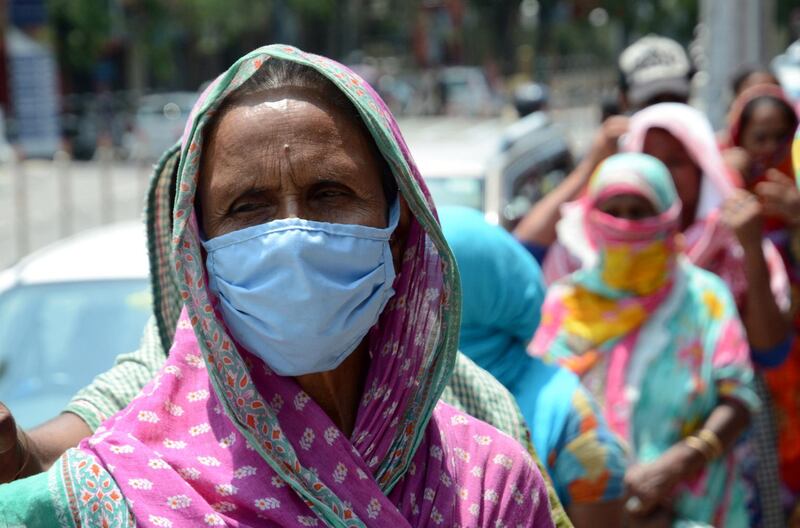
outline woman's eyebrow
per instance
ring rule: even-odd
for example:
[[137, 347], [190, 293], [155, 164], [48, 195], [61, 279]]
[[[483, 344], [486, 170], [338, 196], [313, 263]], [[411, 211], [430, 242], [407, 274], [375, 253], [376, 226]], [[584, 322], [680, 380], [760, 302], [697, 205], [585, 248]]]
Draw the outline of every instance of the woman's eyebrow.
[[320, 165], [315, 172], [315, 182], [332, 182], [351, 181], [357, 177], [357, 172], [351, 168], [339, 166], [334, 164], [334, 165]]
[[273, 190], [266, 186], [254, 186], [247, 189], [242, 192], [237, 193], [237, 195], [230, 201], [233, 203], [242, 199], [254, 198], [258, 198], [268, 194]]
[[230, 198], [227, 201], [231, 203], [243, 197], [251, 197], [270, 193], [276, 191], [277, 185], [270, 185], [261, 178], [246, 177], [247, 171], [233, 169], [232, 171], [237, 176], [232, 178], [220, 178], [213, 182], [211, 187], [210, 192], [218, 196]]

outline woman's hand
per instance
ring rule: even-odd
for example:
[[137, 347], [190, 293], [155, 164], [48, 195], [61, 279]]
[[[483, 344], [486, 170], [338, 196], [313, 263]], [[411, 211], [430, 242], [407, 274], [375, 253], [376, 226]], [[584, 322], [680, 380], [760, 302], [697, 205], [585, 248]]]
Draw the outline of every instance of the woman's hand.
[[6, 406], [0, 403], [0, 483], [10, 482], [18, 478], [28, 476], [42, 471], [38, 458], [29, 451], [30, 442], [23, 431], [17, 429], [13, 416]]
[[754, 194], [742, 189], [737, 189], [725, 202], [721, 209], [721, 222], [729, 229], [734, 232], [741, 245], [746, 249], [761, 246], [763, 234], [763, 208], [758, 199]]
[[751, 163], [751, 157], [743, 147], [733, 147], [723, 150], [722, 155], [723, 159], [728, 166], [738, 172], [743, 181], [746, 178], [750, 171]]
[[649, 463], [634, 465], [626, 472], [625, 479], [626, 489], [629, 497], [626, 507], [629, 514], [635, 517], [645, 517], [653, 513], [660, 507], [670, 508], [672, 496], [677, 486], [694, 475], [705, 463], [702, 455], [681, 441], [663, 453], [658, 459]]
[[781, 218], [787, 223], [794, 226], [800, 225], [800, 191], [794, 179], [775, 169], [770, 169], [767, 173], [767, 180], [756, 184], [755, 192], [762, 202], [764, 214]]
[[625, 505], [629, 514], [639, 517], [646, 516], [654, 512], [661, 504], [667, 504], [675, 488], [681, 481], [682, 477], [681, 470], [673, 464], [666, 462], [666, 454], [651, 463], [634, 465], [626, 472], [625, 479], [626, 488], [630, 497]]
[[619, 139], [629, 130], [630, 122], [630, 118], [623, 116], [612, 116], [605, 121], [597, 132], [593, 141], [592, 146], [586, 158], [592, 168], [589, 174], [590, 176], [595, 167], [607, 158], [617, 153], [619, 149]]

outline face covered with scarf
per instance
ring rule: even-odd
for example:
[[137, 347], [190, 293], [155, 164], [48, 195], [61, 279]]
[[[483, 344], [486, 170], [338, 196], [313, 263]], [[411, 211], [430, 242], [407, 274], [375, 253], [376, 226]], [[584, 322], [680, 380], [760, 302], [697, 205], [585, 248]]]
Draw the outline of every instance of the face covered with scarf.
[[[752, 408], [758, 401], [751, 388], [752, 373], [748, 356], [749, 351], [732, 297], [720, 278], [694, 266], [679, 252], [677, 240], [681, 204], [670, 175], [663, 163], [643, 154], [622, 154], [608, 158], [592, 177], [586, 196], [568, 207], [561, 221], [579, 225], [588, 244], [580, 269], [552, 284], [542, 308], [542, 321], [528, 350], [534, 355], [556, 362], [577, 374], [599, 402], [610, 425], [631, 447], [631, 454], [639, 464], [651, 464], [652, 473], [641, 475], [633, 469], [627, 478], [634, 494], [642, 482], [658, 491], [652, 501], [670, 501], [676, 519], [689, 519], [716, 526], [726, 525], [728, 519], [738, 519], [746, 526], [745, 484], [739, 475], [733, 453], [707, 467], [709, 472], [698, 477], [696, 471], [686, 476], [687, 489], [661, 487], [677, 464], [667, 454], [673, 446], [707, 419], [719, 403], [721, 396], [735, 395]], [[560, 242], [576, 236], [569, 223], [557, 225]]]
[[[187, 122], [174, 179], [170, 259], [174, 265], [177, 296], [183, 301], [167, 363], [127, 408], [110, 418], [76, 449], [67, 451], [55, 467], [52, 502], [79, 526], [144, 524], [156, 526], [251, 525], [360, 527], [364, 526], [551, 525], [545, 488], [532, 460], [519, 444], [486, 425], [438, 401], [456, 360], [461, 298], [455, 262], [440, 230], [430, 195], [385, 104], [362, 79], [334, 61], [275, 44], [248, 53], [217, 78], [201, 96]], [[166, 306], [172, 296], [155, 291], [156, 303]]]
[[[743, 271], [731, 248], [735, 243], [731, 234], [723, 229], [719, 221], [719, 208], [735, 188], [727, 176], [727, 169], [717, 146], [713, 130], [707, 118], [700, 112], [686, 104], [674, 103], [660, 103], [636, 113], [630, 120], [627, 132], [623, 137], [622, 150], [626, 152], [643, 153], [655, 157], [665, 165], [682, 204], [679, 227], [683, 235], [683, 250], [694, 264], [711, 269], [727, 280], [738, 297], [743, 293]], [[591, 251], [591, 243], [586, 240], [586, 231], [574, 215], [569, 215], [570, 206], [562, 210], [561, 232], [570, 231], [571, 235], [566, 237], [559, 236], [559, 244], [552, 248], [543, 267], [547, 280], [551, 282], [577, 269]]]
[[582, 253], [583, 267], [573, 275], [575, 286], [573, 296], [565, 301], [573, 316], [567, 319], [567, 330], [582, 342], [581, 347], [593, 347], [626, 333], [640, 325], [668, 291], [676, 257], [676, 235], [678, 231], [681, 206], [669, 173], [664, 165], [653, 157], [641, 154], [620, 154], [610, 158], [600, 165], [591, 179], [587, 193], [581, 200], [568, 206], [565, 212], [566, 222], [559, 224], [559, 238], [568, 237], [571, 226], [580, 225], [589, 247]]

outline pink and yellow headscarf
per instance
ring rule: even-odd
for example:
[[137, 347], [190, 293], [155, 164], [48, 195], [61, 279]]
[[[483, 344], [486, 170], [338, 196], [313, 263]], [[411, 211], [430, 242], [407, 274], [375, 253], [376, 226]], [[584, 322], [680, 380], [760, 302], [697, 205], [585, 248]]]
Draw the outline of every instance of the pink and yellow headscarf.
[[[724, 279], [741, 308], [746, 300], [747, 281], [744, 272], [743, 253], [734, 235], [722, 225], [719, 219], [721, 205], [734, 190], [728, 169], [723, 160], [712, 128], [707, 118], [699, 111], [687, 105], [678, 103], [661, 103], [647, 108], [637, 113], [631, 118], [630, 129], [624, 138], [623, 149], [627, 152], [642, 152], [647, 133], [652, 129], [663, 129], [680, 141], [702, 173], [699, 199], [693, 223], [682, 231], [682, 250], [693, 264], [713, 272]], [[582, 241], [563, 238], [548, 253], [543, 268], [547, 281], [552, 282], [576, 270], [584, 259]], [[780, 306], [787, 306], [789, 301], [789, 287], [787, 275], [779, 254], [772, 244], [766, 243], [764, 249], [770, 272], [771, 288]]]
[[[631, 331], [644, 321], [668, 291], [676, 256], [675, 242], [681, 205], [668, 171], [660, 161], [644, 154], [620, 154], [610, 158], [600, 165], [591, 180], [586, 195], [578, 201], [564, 206], [563, 217], [557, 227], [559, 240], [582, 259], [582, 267], [572, 275], [573, 291], [564, 300], [570, 314], [566, 324], [573, 335], [585, 340], [587, 346], [593, 347]], [[604, 199], [619, 194], [638, 195], [650, 202], [658, 214], [652, 218], [636, 221], [615, 218], [597, 209]]]

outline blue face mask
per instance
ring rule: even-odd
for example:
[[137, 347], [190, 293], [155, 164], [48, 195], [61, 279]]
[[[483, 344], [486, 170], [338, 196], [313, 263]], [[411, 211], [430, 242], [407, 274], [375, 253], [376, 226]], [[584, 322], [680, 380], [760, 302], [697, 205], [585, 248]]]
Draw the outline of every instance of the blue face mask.
[[232, 232], [204, 242], [210, 290], [219, 297], [222, 316], [233, 337], [250, 352], [258, 356], [279, 375], [296, 376], [335, 369], [351, 354], [376, 322], [394, 291], [392, 287], [395, 276], [389, 240], [399, 220], [399, 199], [391, 208], [389, 226], [384, 229], [355, 225], [323, 223], [294, 218], [278, 220]]

